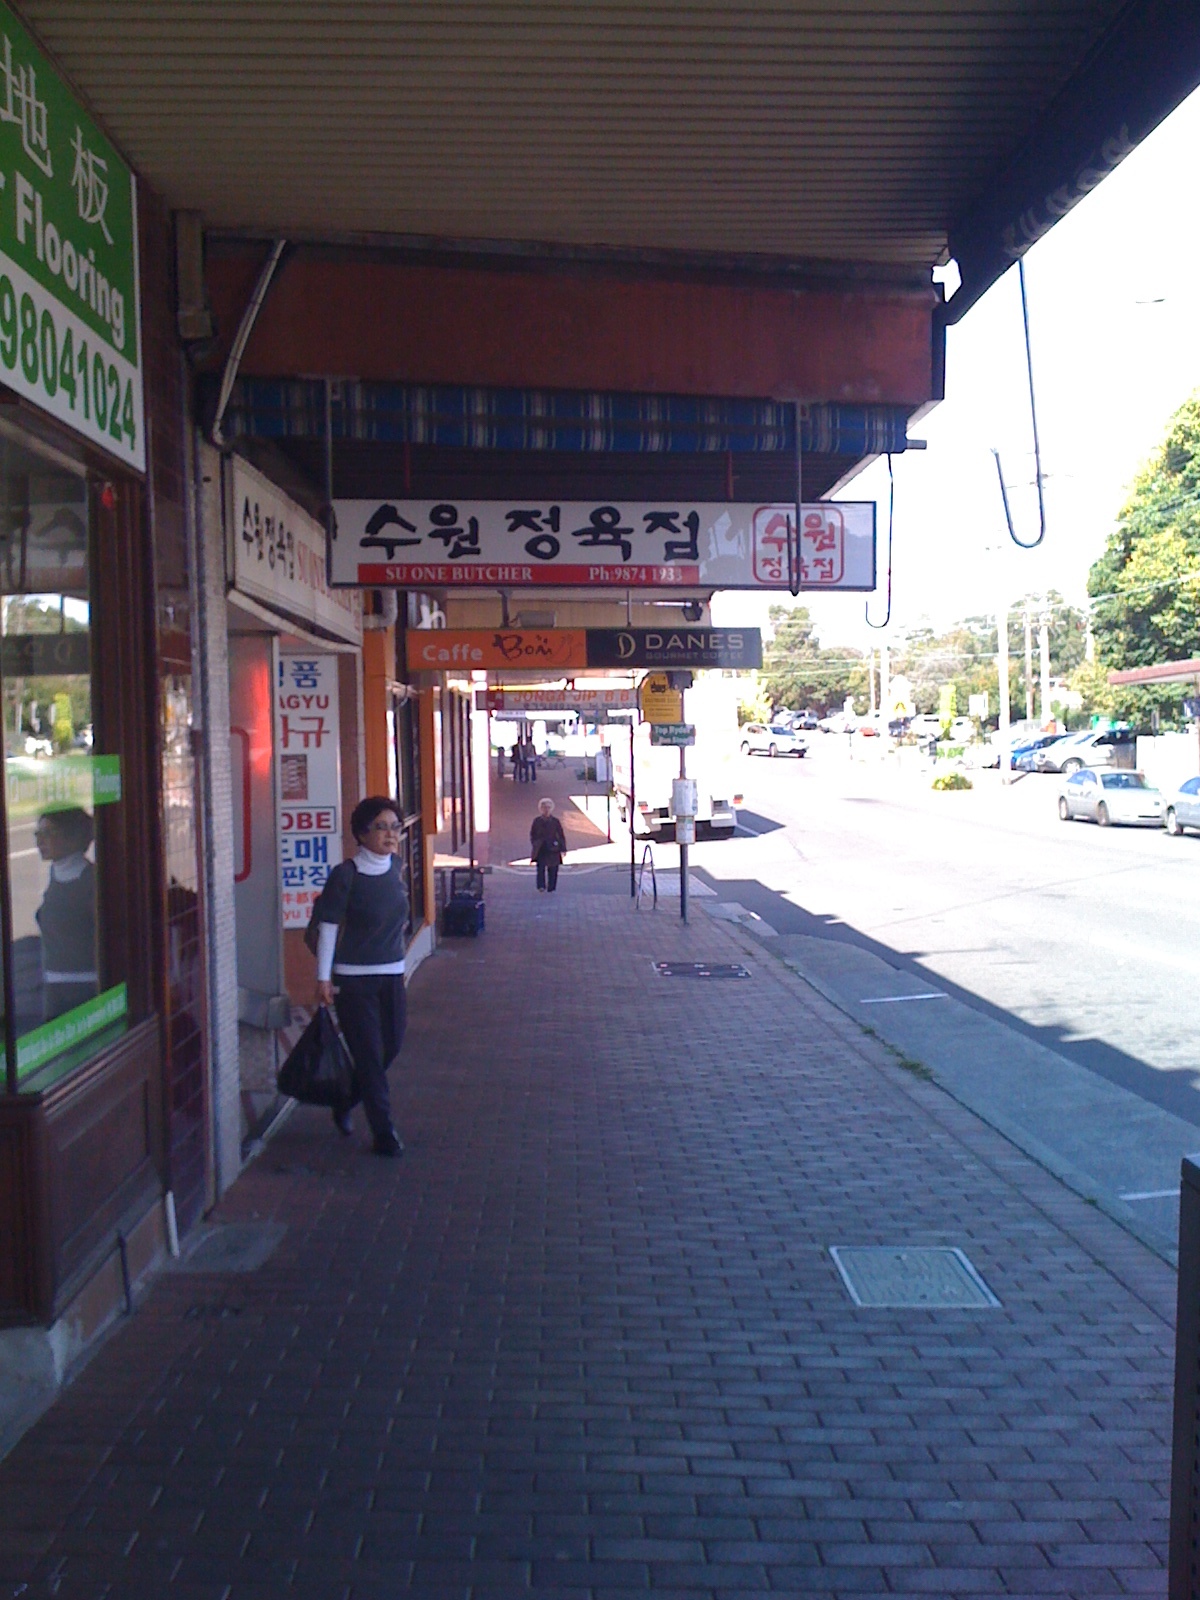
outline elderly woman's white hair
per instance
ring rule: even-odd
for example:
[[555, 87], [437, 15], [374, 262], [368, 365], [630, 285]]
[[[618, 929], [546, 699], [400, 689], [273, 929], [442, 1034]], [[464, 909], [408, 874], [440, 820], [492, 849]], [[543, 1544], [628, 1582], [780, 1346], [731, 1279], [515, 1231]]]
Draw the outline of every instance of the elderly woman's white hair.
[[538, 803], [539, 809], [548, 808], [552, 812], [554, 808], [554, 800], [550, 797], [546, 796], [541, 798]]

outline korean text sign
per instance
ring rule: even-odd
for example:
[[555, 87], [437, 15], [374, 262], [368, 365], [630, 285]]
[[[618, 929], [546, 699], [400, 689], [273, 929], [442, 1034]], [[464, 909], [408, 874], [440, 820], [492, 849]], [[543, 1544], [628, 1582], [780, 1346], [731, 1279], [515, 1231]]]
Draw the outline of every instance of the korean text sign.
[[141, 472], [145, 467], [135, 182], [130, 170], [61, 80], [7, 7], [0, 3], [0, 379], [73, 430]]
[[[796, 506], [729, 503], [643, 503], [350, 500], [335, 503], [336, 532], [330, 551], [333, 584], [438, 588], [451, 586], [672, 588], [787, 589], [789, 585], [788, 538], [796, 517]], [[870, 591], [875, 587], [875, 503], [839, 503], [804, 505], [798, 555], [802, 588]]]
[[231, 559], [229, 568], [236, 590], [316, 625], [337, 637], [356, 644], [362, 641], [362, 601], [358, 591], [332, 590], [327, 583], [325, 529], [257, 470], [235, 454], [227, 466], [226, 511]]
[[315, 901], [333, 866], [342, 860], [340, 817], [341, 785], [337, 656], [280, 656], [277, 713], [278, 789], [282, 919], [284, 929], [307, 927]]

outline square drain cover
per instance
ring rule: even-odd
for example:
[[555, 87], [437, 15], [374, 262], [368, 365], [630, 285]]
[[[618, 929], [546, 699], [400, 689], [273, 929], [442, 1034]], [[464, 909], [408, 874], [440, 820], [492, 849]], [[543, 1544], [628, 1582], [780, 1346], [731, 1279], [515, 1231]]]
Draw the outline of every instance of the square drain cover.
[[830, 1252], [854, 1304], [864, 1307], [929, 1309], [995, 1307], [1001, 1305], [961, 1249], [946, 1247], [832, 1247]]
[[258, 1270], [275, 1250], [287, 1229], [282, 1224], [265, 1222], [215, 1224], [199, 1229], [195, 1241], [185, 1241], [183, 1255], [174, 1265], [176, 1270], [200, 1273], [244, 1273]]
[[666, 962], [653, 962], [654, 969], [661, 977], [690, 977], [712, 979], [750, 978], [749, 970], [738, 964], [721, 964], [697, 962]]

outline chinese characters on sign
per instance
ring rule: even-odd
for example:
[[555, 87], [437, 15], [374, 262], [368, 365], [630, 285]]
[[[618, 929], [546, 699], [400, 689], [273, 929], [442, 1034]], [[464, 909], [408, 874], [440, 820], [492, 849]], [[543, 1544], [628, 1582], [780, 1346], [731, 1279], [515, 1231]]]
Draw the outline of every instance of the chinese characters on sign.
[[236, 590], [352, 643], [362, 643], [362, 608], [360, 592], [330, 589], [327, 581], [325, 528], [241, 457], [233, 456], [227, 468], [225, 514], [230, 559], [228, 569]]
[[135, 183], [130, 171], [6, 6], [0, 3], [0, 381], [55, 416], [60, 422], [140, 471], [145, 467], [139, 316]]
[[[731, 503], [639, 504], [371, 501], [337, 501], [330, 563], [333, 584], [420, 587], [473, 585], [659, 588], [710, 586], [728, 588], [787, 588], [789, 584], [789, 539], [795, 547], [795, 507]], [[875, 584], [875, 506], [872, 502], [805, 505], [798, 553], [802, 588], [872, 590]]]
[[282, 918], [284, 928], [307, 928], [314, 901], [328, 878], [329, 870], [342, 859], [340, 820], [340, 740], [337, 656], [280, 656], [277, 707], [278, 791]]

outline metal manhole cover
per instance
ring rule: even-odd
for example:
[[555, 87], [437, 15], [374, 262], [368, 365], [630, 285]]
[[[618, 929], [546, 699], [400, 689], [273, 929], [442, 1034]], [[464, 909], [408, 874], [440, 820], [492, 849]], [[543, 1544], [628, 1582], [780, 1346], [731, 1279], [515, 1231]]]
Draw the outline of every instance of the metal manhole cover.
[[193, 1241], [185, 1241], [183, 1254], [175, 1266], [177, 1270], [200, 1273], [244, 1273], [256, 1270], [269, 1258], [286, 1232], [284, 1224], [266, 1222], [215, 1224], [198, 1230]]
[[738, 964], [726, 964], [695, 962], [678, 962], [667, 961], [652, 963], [657, 975], [664, 977], [689, 977], [711, 979], [749, 978], [751, 975], [748, 969]]
[[962, 1250], [948, 1247], [832, 1247], [830, 1253], [854, 1304], [864, 1307], [922, 1309], [998, 1307], [999, 1303]]

